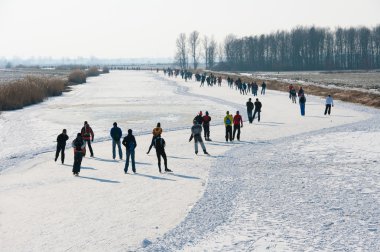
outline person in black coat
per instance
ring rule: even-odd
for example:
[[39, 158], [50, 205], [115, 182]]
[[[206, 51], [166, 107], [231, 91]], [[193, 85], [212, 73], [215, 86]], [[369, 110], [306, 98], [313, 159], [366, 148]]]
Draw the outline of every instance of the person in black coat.
[[135, 160], [135, 149], [137, 145], [135, 138], [132, 134], [132, 129], [129, 129], [128, 131], [128, 135], [125, 137], [124, 138], [122, 143], [126, 148], [126, 161], [124, 171], [126, 173], [128, 172], [129, 160], [130, 156], [131, 158], [132, 166], [132, 170], [135, 174], [136, 173]]
[[253, 121], [253, 119], [252, 112], [254, 108], [254, 104], [252, 102], [250, 97], [249, 99], [246, 103], [247, 111], [249, 122], [250, 123], [254, 122]]
[[81, 133], [77, 133], [77, 138], [72, 142], [72, 146], [74, 149], [74, 160], [73, 169], [72, 171], [75, 176], [78, 176], [80, 171], [81, 165], [82, 160], [85, 153], [85, 149], [86, 143], [83, 139]]
[[56, 162], [59, 156], [60, 151], [61, 153], [61, 161], [63, 165], [64, 163], [65, 155], [65, 151], [66, 141], [70, 138], [67, 136], [67, 132], [66, 129], [63, 129], [62, 133], [57, 136], [57, 145], [55, 159]]
[[257, 112], [258, 115], [258, 122], [260, 122], [260, 116], [262, 105], [258, 98], [256, 98], [256, 100], [254, 104], [254, 108], [255, 106], [252, 122], [255, 118]]
[[159, 172], [161, 173], [161, 156], [162, 156], [164, 160], [165, 172], [172, 172], [172, 170], [168, 169], [167, 166], [167, 157], [165, 151], [165, 146], [166, 144], [164, 139], [159, 135], [154, 139], [154, 146], [156, 150], [156, 153], [158, 161]]

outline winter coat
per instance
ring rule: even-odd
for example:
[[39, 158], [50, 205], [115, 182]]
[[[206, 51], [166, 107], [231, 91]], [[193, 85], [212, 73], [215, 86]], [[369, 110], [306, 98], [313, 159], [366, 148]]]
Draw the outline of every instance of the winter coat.
[[254, 104], [255, 106], [255, 111], [257, 111], [261, 112], [262, 105], [260, 101], [256, 101]]
[[299, 103], [304, 104], [306, 103], [306, 97], [305, 96], [301, 96], [299, 99]]
[[210, 121], [211, 121], [211, 117], [209, 115], [205, 115], [204, 117], [203, 115], [203, 125], [209, 125]]
[[232, 126], [233, 120], [233, 119], [232, 115], [228, 114], [230, 115], [226, 115], [224, 118], [224, 122], [225, 126]]
[[194, 124], [191, 129], [191, 135], [189, 141], [191, 141], [193, 137], [197, 140], [200, 136], [201, 137], [202, 130], [202, 126], [199, 124]]
[[252, 111], [254, 107], [254, 104], [250, 101], [249, 100], [246, 104], [247, 108], [248, 111]]
[[122, 131], [119, 127], [115, 126], [112, 129], [111, 127], [110, 134], [111, 138], [116, 141], [119, 141], [121, 139], [122, 135]]
[[156, 152], [162, 152], [166, 151], [164, 149], [166, 145], [166, 143], [164, 139], [159, 136], [157, 137], [153, 140], [154, 146], [156, 150]]
[[57, 144], [61, 146], [65, 146], [66, 145], [66, 141], [70, 138], [67, 136], [67, 134], [62, 133], [58, 135], [57, 138]]
[[78, 152], [82, 152], [83, 154], [85, 151], [86, 143], [87, 142], [83, 141], [82, 137], [77, 137], [77, 138], [73, 140], [72, 145], [72, 146], [74, 149], [74, 154]]
[[202, 114], [201, 116], [200, 114], [196, 116], [193, 120], [194, 120], [198, 123], [196, 124], [202, 124], [203, 120]]
[[242, 118], [240, 114], [236, 114], [233, 119], [234, 126], [235, 125], [240, 125], [240, 123], [242, 127], [243, 126], [243, 122]]
[[86, 125], [81, 129], [81, 133], [83, 140], [93, 140], [94, 138], [94, 134], [92, 129], [88, 123], [87, 125]]
[[326, 105], [332, 105], [333, 107], [333, 98], [331, 96], [327, 96], [326, 101]]
[[132, 134], [128, 134], [123, 140], [122, 143], [126, 148], [127, 149], [131, 151], [135, 149], [137, 146], [137, 144], [135, 138]]
[[157, 127], [153, 129], [152, 132], [152, 133], [155, 137], [162, 134], [162, 128], [161, 127]]

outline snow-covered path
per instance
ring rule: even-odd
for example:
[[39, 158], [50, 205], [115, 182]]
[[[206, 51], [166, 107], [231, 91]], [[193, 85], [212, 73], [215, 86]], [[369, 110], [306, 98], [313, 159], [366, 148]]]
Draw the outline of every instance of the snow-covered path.
[[[12, 169], [7, 169], [0, 175], [0, 250], [5, 251], [171, 251], [175, 250], [198, 251], [307, 251], [356, 250], [379, 251], [379, 194], [380, 118], [378, 110], [342, 103], [337, 100], [331, 117], [322, 116], [323, 99], [308, 96], [306, 117], [299, 116], [299, 106], [290, 103], [287, 94], [268, 90], [267, 95], [259, 97], [263, 104], [262, 122], [243, 125], [241, 142], [225, 143], [223, 120], [226, 109], [233, 113], [239, 109], [245, 119], [245, 103], [249, 96], [243, 96], [227, 87], [199, 88], [198, 83], [166, 78], [160, 73], [128, 73], [116, 72], [83, 86], [79, 86], [64, 99], [54, 99], [38, 107], [41, 111], [29, 109], [3, 115], [8, 126], [34, 128], [49, 123], [45, 130], [52, 134], [61, 128], [60, 121], [70, 118], [69, 129], [74, 132], [81, 117], [89, 118], [97, 128], [99, 142], [94, 144], [95, 158], [85, 158], [80, 178], [70, 176], [71, 165], [63, 166], [54, 163], [52, 150], [39, 154], [7, 159]], [[137, 135], [137, 175], [123, 175], [124, 162], [111, 160], [110, 141], [106, 138], [113, 119], [133, 129]], [[206, 142], [207, 151], [213, 156], [194, 155], [193, 143], [188, 143], [191, 120], [199, 110], [208, 110], [212, 116], [211, 137], [214, 142]], [[151, 138], [149, 129], [159, 120], [163, 123], [170, 168], [175, 172], [171, 174], [158, 174], [154, 150], [148, 157], [145, 153]], [[94, 109], [73, 112], [82, 103], [98, 106]], [[90, 91], [91, 96], [77, 104], [77, 96]], [[19, 126], [13, 122], [23, 114], [26, 120]], [[62, 117], [57, 120], [50, 115], [62, 110]], [[130, 77], [135, 79], [135, 83], [120, 85]], [[67, 165], [72, 163], [71, 151], [67, 151]], [[44, 111], [51, 113], [40, 118]], [[15, 146], [10, 146], [17, 151], [23, 151]], [[34, 134], [38, 141], [40, 131]], [[105, 84], [110, 88], [102, 91]], [[124, 96], [118, 89], [128, 93]], [[8, 135], [1, 135], [7, 141]]]
[[252, 143], [231, 150], [213, 166], [205, 193], [183, 222], [145, 250], [151, 251], [174, 250], [209, 251], [331, 251], [339, 250], [350, 251], [360, 250], [369, 251], [379, 251], [380, 205], [380, 140], [380, 116], [358, 123], [305, 133], [295, 137], [287, 137], [273, 141]]

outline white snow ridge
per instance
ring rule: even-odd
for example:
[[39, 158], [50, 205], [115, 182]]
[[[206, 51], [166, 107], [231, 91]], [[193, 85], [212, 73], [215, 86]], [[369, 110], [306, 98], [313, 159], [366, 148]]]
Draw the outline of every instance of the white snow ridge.
[[[40, 104], [16, 111], [4, 112], [0, 115], [0, 138], [2, 145], [0, 152], [0, 251], [380, 251], [380, 110], [336, 101], [331, 116], [324, 116], [324, 99], [307, 95], [306, 117], [300, 117], [298, 104], [292, 104], [287, 93], [268, 90], [265, 96], [258, 97], [263, 104], [261, 121], [248, 124], [245, 103], [251, 95], [243, 95], [223, 83], [222, 87], [199, 87], [199, 83], [192, 80], [186, 82], [179, 78], [169, 78], [160, 73], [140, 71], [115, 71], [90, 80], [86, 85], [75, 86], [74, 90]], [[137, 174], [123, 174], [125, 160], [113, 160], [109, 132], [115, 120], [125, 133], [131, 128], [137, 140], [136, 157]], [[73, 153], [69, 145], [86, 119], [95, 132], [94, 158], [84, 157], [79, 178], [72, 176]], [[211, 117], [211, 142], [204, 142], [211, 156], [194, 153], [194, 142], [188, 143], [193, 118], [200, 110], [209, 112]], [[151, 141], [151, 129], [161, 121], [168, 159], [168, 166], [174, 173], [159, 174], [155, 149], [146, 154]], [[223, 119], [227, 110], [234, 114], [240, 110], [244, 121], [240, 141], [226, 142]], [[64, 165], [54, 162], [55, 148], [54, 140], [64, 127], [68, 130], [69, 138]]]

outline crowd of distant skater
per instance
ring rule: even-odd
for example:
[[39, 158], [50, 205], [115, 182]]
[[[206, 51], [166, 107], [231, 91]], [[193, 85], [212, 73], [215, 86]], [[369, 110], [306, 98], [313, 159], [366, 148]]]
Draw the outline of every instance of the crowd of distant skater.
[[[128, 133], [123, 139], [123, 133], [121, 128], [114, 122], [110, 132], [110, 136], [112, 140], [112, 158], [116, 159], [116, 148], [117, 146], [119, 159], [123, 160], [123, 151], [121, 145], [125, 146], [125, 151], [126, 161], [124, 167], [124, 173], [128, 175], [129, 164], [131, 163], [132, 172], [136, 174], [135, 151], [137, 144], [132, 129], [128, 129]], [[86, 120], [83, 126], [71, 145], [74, 151], [73, 175], [78, 176], [80, 172], [83, 157], [86, 156], [86, 145], [90, 153], [90, 157], [94, 157], [93, 150], [91, 144], [94, 139], [94, 132]], [[204, 154], [209, 155], [204, 144], [202, 136], [202, 131], [205, 141], [212, 141], [210, 138], [210, 127], [211, 117], [206, 110], [204, 116], [201, 110], [194, 118], [189, 141], [190, 143], [194, 138], [194, 149], [196, 156], [198, 153], [198, 145], [200, 145]], [[147, 153], [148, 155], [153, 147], [155, 149], [158, 163], [158, 169], [160, 173], [165, 172], [173, 172], [168, 167], [167, 156], [165, 150], [166, 143], [162, 135], [163, 130], [159, 121], [152, 131], [152, 138]], [[223, 121], [225, 128], [225, 142], [236, 140], [240, 141], [241, 129], [243, 126], [243, 119], [239, 111], [233, 115], [227, 110]], [[243, 95], [251, 94], [256, 97], [260, 86], [254, 81], [250, 83], [243, 82], [239, 77], [235, 80], [229, 76], [225, 79], [229, 88], [237, 90]], [[297, 96], [300, 107], [301, 116], [305, 116], [305, 110], [306, 98], [302, 86], [297, 89], [291, 83], [289, 86], [289, 98], [292, 103], [297, 103]], [[247, 115], [249, 123], [253, 123], [257, 114], [257, 121], [260, 122], [260, 117], [262, 104], [257, 97], [253, 103], [250, 97], [246, 103]], [[195, 80], [200, 83], [200, 87], [203, 87], [205, 83], [209, 86], [222, 86], [222, 76], [216, 76], [212, 74], [196, 73]], [[57, 161], [60, 154], [62, 165], [65, 160], [65, 153], [66, 143], [69, 138], [66, 129], [63, 129], [62, 133], [58, 135], [55, 161]], [[170, 77], [180, 77], [186, 81], [193, 79], [193, 73], [185, 70], [173, 69], [168, 68], [163, 70], [164, 74]], [[334, 106], [332, 97], [329, 94], [326, 98], [324, 114], [330, 115], [332, 106]], [[262, 81], [261, 86], [260, 94], [265, 95], [267, 84]], [[161, 167], [161, 157], [165, 165], [163, 169]]]

